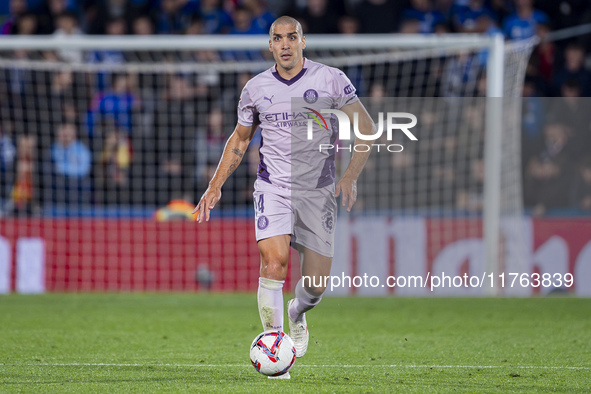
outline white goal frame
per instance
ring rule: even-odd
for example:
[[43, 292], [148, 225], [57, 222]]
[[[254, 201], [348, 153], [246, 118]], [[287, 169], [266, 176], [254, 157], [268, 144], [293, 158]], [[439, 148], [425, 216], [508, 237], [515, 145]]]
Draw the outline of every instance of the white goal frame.
[[[485, 256], [487, 272], [496, 275], [499, 268], [499, 240], [501, 205], [501, 164], [503, 107], [500, 99], [504, 93], [505, 42], [501, 34], [490, 36], [470, 34], [451, 34], [435, 35], [402, 34], [337, 36], [327, 35], [307, 35], [307, 49], [316, 50], [332, 50], [358, 48], [371, 49], [405, 49], [426, 50], [440, 49], [443, 53], [450, 50], [488, 50], [487, 71], [487, 97], [492, 99], [487, 101], [484, 160], [485, 166], [484, 191], [483, 230], [486, 252]], [[254, 50], [268, 47], [268, 35], [248, 36], [200, 35], [192, 36], [172, 35], [160, 36], [77, 36], [73, 37], [53, 36], [0, 36], [0, 51], [17, 50], [151, 50], [179, 51], [210, 50]], [[489, 288], [489, 293], [493, 294], [494, 290]], [[204, 64], [194, 65], [203, 68]], [[211, 64], [212, 70], [217, 66]]]

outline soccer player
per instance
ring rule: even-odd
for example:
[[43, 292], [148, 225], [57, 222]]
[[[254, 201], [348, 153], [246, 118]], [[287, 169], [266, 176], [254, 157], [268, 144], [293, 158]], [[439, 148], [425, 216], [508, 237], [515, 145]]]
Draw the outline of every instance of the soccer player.
[[[356, 182], [369, 154], [368, 152], [354, 152], [346, 171], [335, 187], [334, 148], [328, 149], [336, 140], [338, 130], [329, 126], [336, 125], [335, 119], [321, 117], [318, 109], [337, 109], [345, 113], [351, 122], [358, 113], [358, 131], [363, 134], [375, 134], [375, 125], [359, 100], [350, 81], [340, 70], [317, 63], [303, 57], [306, 41], [300, 23], [291, 17], [281, 16], [270, 27], [269, 48], [276, 62], [274, 66], [252, 78], [244, 87], [238, 105], [238, 122], [226, 145], [215, 173], [194, 211], [199, 223], [209, 220], [211, 210], [220, 199], [222, 185], [240, 163], [257, 127], [261, 127], [260, 161], [254, 193], [256, 237], [261, 258], [258, 298], [258, 308], [264, 330], [283, 330], [283, 286], [287, 271], [290, 244], [299, 252], [303, 277], [315, 278], [309, 281], [298, 280], [294, 297], [288, 304], [289, 334], [294, 341], [297, 357], [301, 357], [306, 353], [309, 337], [305, 314], [320, 302], [326, 284], [319, 279], [329, 275], [334, 251], [334, 234], [337, 205], [336, 198], [342, 193], [342, 203], [349, 213], [356, 200]], [[305, 140], [307, 120], [318, 119], [318, 124], [326, 126], [326, 130], [317, 129], [312, 140]], [[292, 98], [302, 99], [302, 107], [292, 106]], [[323, 143], [327, 149], [320, 149], [318, 142]], [[355, 142], [361, 144], [359, 137]]]

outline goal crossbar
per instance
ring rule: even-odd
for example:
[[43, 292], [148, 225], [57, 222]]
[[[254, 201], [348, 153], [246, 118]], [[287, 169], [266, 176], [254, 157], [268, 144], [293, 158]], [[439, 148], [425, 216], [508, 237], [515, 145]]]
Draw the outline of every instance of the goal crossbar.
[[[172, 51], [183, 50], [212, 50], [261, 49], [268, 45], [269, 35], [250, 35], [246, 36], [236, 35], [229, 36], [219, 35], [199, 35], [195, 36], [179, 35], [167, 35], [165, 36], [75, 36], [71, 37], [55, 36], [0, 36], [0, 50], [44, 50], [67, 49], [94, 50], [168, 50]], [[356, 48], [373, 49], [398, 48], [411, 49], [444, 47], [450, 45], [467, 49], [491, 48], [494, 43], [494, 37], [471, 34], [448, 34], [435, 36], [412, 34], [372, 34], [368, 35], [339, 36], [331, 35], [308, 35], [306, 44], [308, 49], [317, 50], [332, 50]]]

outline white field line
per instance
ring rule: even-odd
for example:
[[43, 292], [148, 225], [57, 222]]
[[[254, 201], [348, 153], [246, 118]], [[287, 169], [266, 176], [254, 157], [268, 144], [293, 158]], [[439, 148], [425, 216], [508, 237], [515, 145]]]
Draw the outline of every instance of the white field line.
[[[501, 365], [416, 365], [392, 364], [386, 365], [382, 364], [368, 365], [359, 365], [347, 364], [343, 365], [335, 364], [295, 364], [299, 368], [402, 368], [436, 368], [459, 369], [537, 369], [560, 370], [590, 370], [591, 367], [563, 366], [545, 366]], [[193, 368], [250, 368], [250, 364], [150, 364], [128, 363], [46, 363], [41, 362], [37, 363], [0, 363], [0, 366], [19, 366], [45, 367], [63, 366], [104, 367], [160, 367]]]

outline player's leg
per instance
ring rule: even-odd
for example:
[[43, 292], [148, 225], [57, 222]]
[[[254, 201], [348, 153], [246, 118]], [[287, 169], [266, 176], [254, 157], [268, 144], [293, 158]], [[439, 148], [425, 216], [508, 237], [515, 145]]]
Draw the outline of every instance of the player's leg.
[[330, 274], [332, 258], [325, 256], [305, 247], [300, 248], [301, 273], [302, 275], [296, 286], [295, 293], [295, 298], [288, 313], [295, 322], [300, 319], [302, 314], [312, 309], [319, 303], [326, 288], [326, 279]]
[[264, 330], [278, 330], [283, 331], [283, 320], [284, 316], [283, 297], [283, 285], [287, 274], [291, 235], [278, 235], [272, 237], [263, 239], [258, 242], [261, 260], [259, 283], [257, 296], [259, 313]]
[[302, 357], [306, 353], [309, 340], [309, 335], [305, 313], [315, 307], [320, 301], [325, 290], [326, 286], [325, 278], [329, 275], [332, 262], [332, 258], [320, 254], [312, 250], [299, 245], [298, 250], [300, 254], [300, 258], [302, 270], [302, 276], [296, 285], [295, 294], [295, 298], [289, 301], [288, 306], [289, 333], [294, 342], [297, 357]]
[[288, 313], [290, 328], [290, 335], [294, 341], [297, 357], [301, 357], [306, 353], [309, 337], [305, 312], [315, 307], [320, 301], [326, 287], [325, 277], [329, 276], [334, 252], [334, 232], [337, 207], [334, 195], [334, 186], [308, 191], [300, 195], [295, 196], [297, 220], [294, 227], [294, 236], [292, 240], [300, 254], [302, 278], [298, 281], [295, 291], [295, 298], [288, 303]]

